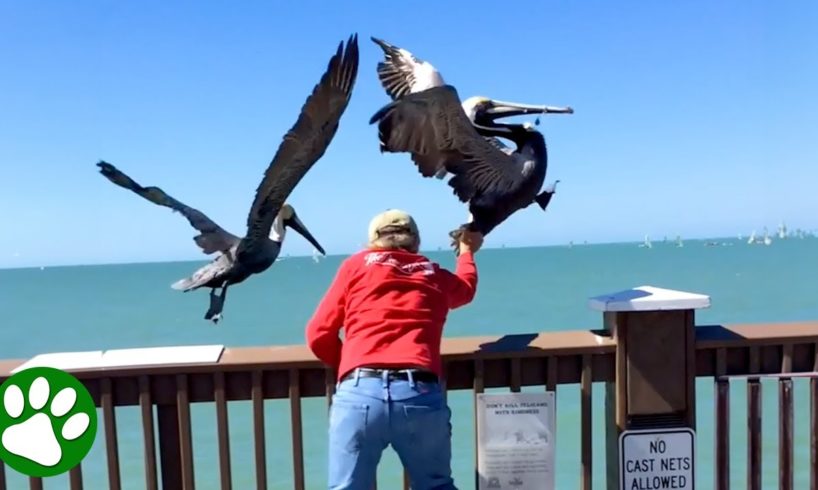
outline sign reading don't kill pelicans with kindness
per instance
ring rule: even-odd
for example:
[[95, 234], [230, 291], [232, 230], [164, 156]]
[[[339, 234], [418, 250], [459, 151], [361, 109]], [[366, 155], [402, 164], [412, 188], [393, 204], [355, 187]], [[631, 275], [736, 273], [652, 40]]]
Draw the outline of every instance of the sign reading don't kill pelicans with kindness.
[[515, 490], [554, 490], [555, 415], [554, 392], [541, 393], [517, 393], [481, 394], [477, 395], [478, 469], [478, 490], [510, 489]]

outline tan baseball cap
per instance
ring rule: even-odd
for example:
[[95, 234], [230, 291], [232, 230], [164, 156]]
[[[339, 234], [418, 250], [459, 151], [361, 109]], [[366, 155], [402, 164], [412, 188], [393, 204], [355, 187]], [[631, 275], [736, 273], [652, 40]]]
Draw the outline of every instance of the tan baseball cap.
[[381, 230], [388, 227], [403, 227], [408, 228], [409, 232], [419, 238], [419, 232], [416, 224], [411, 215], [404, 211], [396, 209], [390, 209], [375, 216], [370, 222], [368, 230], [368, 237], [370, 243], [377, 239]]

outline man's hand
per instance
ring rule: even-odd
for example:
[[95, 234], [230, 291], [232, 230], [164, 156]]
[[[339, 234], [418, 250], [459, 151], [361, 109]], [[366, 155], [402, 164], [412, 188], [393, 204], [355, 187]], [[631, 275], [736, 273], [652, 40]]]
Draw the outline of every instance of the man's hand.
[[467, 252], [476, 253], [481, 247], [483, 243], [483, 233], [464, 230], [461, 233], [459, 244], [459, 253], [462, 254]]

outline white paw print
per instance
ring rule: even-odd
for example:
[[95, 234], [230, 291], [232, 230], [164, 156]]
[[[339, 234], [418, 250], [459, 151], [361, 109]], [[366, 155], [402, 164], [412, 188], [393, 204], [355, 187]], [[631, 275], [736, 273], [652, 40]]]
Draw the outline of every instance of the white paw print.
[[[37, 412], [25, 420], [8, 427], [2, 434], [0, 441], [5, 449], [11, 453], [35, 462], [43, 466], [51, 467], [59, 463], [62, 458], [63, 451], [53, 426], [53, 418], [61, 418], [73, 409], [77, 399], [77, 393], [73, 388], [67, 387], [58, 392], [51, 401], [50, 410], [45, 408], [50, 396], [50, 387], [47, 380], [42, 376], [35, 379], [29, 388], [28, 405]], [[16, 385], [9, 385], [3, 396], [4, 411], [15, 420], [23, 414], [26, 402], [22, 390]], [[63, 426], [61, 432], [62, 439], [69, 441], [76, 439], [86, 432], [90, 424], [89, 414], [77, 413], [70, 416]]]

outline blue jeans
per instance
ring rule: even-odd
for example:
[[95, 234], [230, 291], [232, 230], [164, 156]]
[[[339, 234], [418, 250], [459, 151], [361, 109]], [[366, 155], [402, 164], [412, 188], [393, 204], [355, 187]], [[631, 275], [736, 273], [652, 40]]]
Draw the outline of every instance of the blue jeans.
[[[329, 490], [372, 490], [376, 477], [376, 470], [384, 448], [392, 444], [409, 476], [412, 490], [456, 490], [451, 475], [451, 412], [445, 401], [439, 384], [419, 381], [392, 380], [370, 377], [358, 377], [340, 382], [332, 399], [329, 421]], [[395, 483], [397, 489], [401, 484]]]

